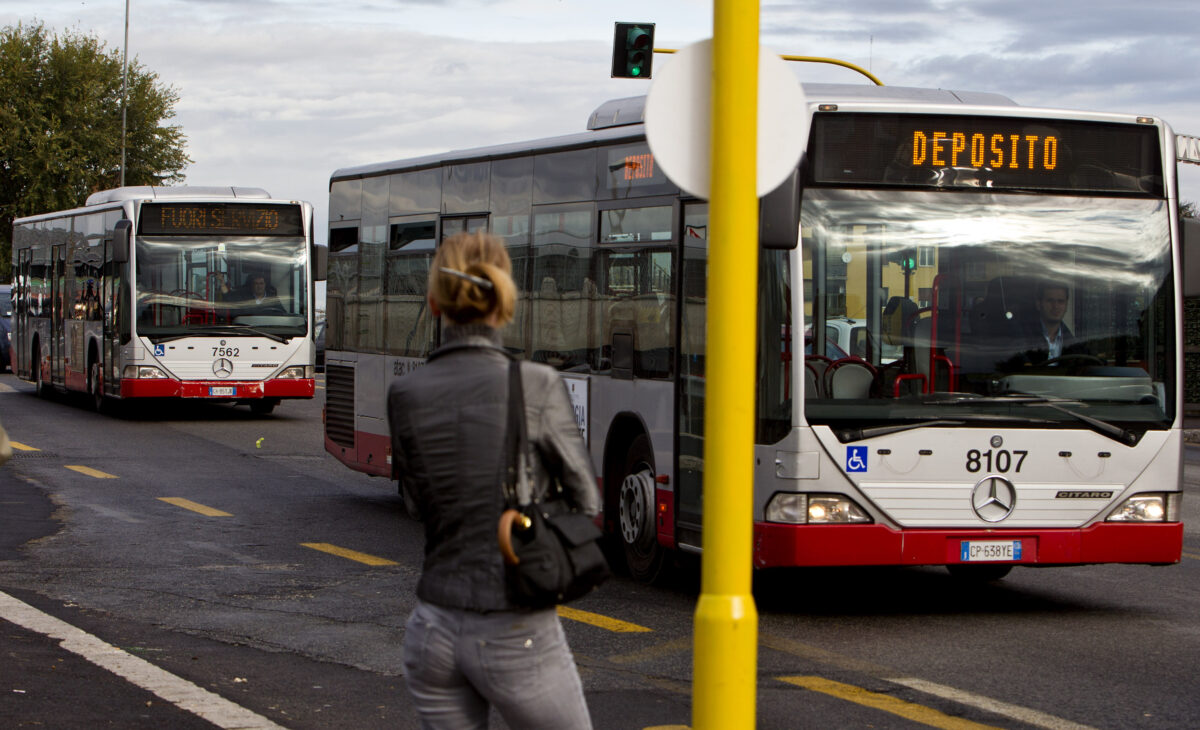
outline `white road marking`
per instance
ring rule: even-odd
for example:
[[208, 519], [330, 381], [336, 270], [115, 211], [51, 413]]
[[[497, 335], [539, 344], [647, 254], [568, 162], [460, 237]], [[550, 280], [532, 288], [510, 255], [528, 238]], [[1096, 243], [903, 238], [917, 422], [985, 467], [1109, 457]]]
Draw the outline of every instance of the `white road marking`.
[[886, 677], [887, 681], [902, 685], [921, 692], [1011, 718], [1030, 725], [1051, 730], [1096, 730], [1090, 726], [1077, 723], [1024, 707], [1007, 703], [958, 689], [916, 678], [902, 677]]
[[186, 711], [190, 712], [226, 730], [285, 730], [281, 726], [214, 693], [197, 686], [142, 659], [129, 654], [80, 629], [36, 609], [3, 592], [0, 592], [0, 618], [51, 638], [62, 640], [60, 646], [148, 691]]

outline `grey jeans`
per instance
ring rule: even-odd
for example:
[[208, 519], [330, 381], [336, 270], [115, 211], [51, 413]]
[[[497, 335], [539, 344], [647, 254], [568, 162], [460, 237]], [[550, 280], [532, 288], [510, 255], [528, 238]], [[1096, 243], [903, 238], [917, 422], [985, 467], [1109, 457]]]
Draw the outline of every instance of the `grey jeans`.
[[419, 602], [407, 621], [403, 649], [407, 685], [425, 730], [487, 728], [489, 706], [494, 706], [510, 727], [522, 730], [588, 730], [592, 727], [578, 673], [555, 609], [527, 613], [508, 612], [476, 613]]

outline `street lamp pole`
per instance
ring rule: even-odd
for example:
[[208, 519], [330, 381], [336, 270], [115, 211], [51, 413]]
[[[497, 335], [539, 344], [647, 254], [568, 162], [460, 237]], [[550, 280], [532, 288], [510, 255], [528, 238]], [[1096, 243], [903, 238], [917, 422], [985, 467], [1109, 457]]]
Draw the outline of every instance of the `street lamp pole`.
[[125, 187], [126, 157], [127, 102], [128, 96], [128, 54], [129, 32], [129, 8], [130, 0], [125, 0], [125, 18], [123, 60], [122, 93], [121, 113], [122, 119], [121, 144], [120, 186]]

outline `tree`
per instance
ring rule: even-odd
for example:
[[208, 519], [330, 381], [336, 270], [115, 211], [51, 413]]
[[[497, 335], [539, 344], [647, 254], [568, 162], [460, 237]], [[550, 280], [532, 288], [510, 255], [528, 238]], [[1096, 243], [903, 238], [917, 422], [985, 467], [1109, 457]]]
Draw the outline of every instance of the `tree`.
[[[67, 32], [55, 35], [40, 26], [17, 25], [0, 29], [0, 265], [0, 282], [11, 278], [11, 240], [13, 220], [22, 216], [82, 206], [90, 193], [120, 185], [121, 161], [122, 56], [94, 37]], [[185, 154], [186, 139], [179, 126], [163, 123], [175, 116], [174, 107], [179, 98], [176, 90], [159, 82], [158, 76], [131, 59], [128, 78], [125, 185], [173, 184], [183, 181], [181, 170], [191, 161]]]

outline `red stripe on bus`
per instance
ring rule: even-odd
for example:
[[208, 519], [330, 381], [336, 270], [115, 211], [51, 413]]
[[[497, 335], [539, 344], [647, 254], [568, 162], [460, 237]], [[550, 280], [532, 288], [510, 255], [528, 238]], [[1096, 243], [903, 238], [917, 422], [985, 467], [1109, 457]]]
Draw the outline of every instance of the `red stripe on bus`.
[[235, 387], [234, 396], [239, 399], [276, 398], [312, 398], [315, 393], [315, 381], [311, 379], [282, 379], [249, 382], [235, 381], [189, 381], [185, 382], [167, 378], [157, 379], [122, 379], [120, 389], [121, 398], [161, 397], [206, 398], [223, 399], [231, 396], [211, 395], [211, 387]]
[[1183, 523], [1149, 524], [1125, 524], [1103, 523], [1080, 529], [1010, 530], [897, 530], [881, 525], [846, 525], [816, 526], [755, 523], [754, 559], [756, 567], [882, 565], [941, 565], [959, 563], [960, 542], [969, 540], [1023, 539], [1022, 559], [1016, 564], [1061, 565], [1100, 563], [1130, 563], [1163, 564], [1179, 562], [1182, 550]]

